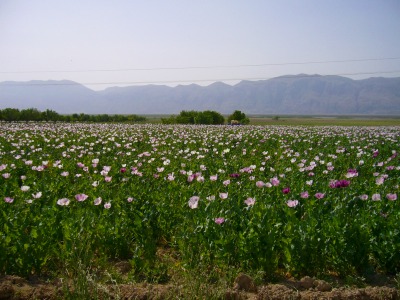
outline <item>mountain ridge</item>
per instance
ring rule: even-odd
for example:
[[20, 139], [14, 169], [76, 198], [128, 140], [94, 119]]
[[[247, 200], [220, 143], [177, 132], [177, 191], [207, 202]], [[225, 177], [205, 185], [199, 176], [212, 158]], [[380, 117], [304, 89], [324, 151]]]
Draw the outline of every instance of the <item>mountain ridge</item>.
[[8, 81], [0, 83], [0, 108], [12, 107], [21, 109], [33, 107], [43, 110], [48, 108], [64, 114], [80, 112], [94, 114], [102, 113], [113, 114], [176, 114], [183, 110], [213, 110], [223, 113], [230, 113], [235, 110], [241, 110], [246, 113], [253, 114], [306, 114], [310, 115], [325, 114], [367, 114], [400, 115], [400, 77], [389, 78], [375, 77], [357, 80], [335, 75], [315, 75], [299, 74], [280, 76], [266, 80], [252, 81], [241, 81], [234, 85], [229, 85], [222, 82], [215, 82], [207, 86], [201, 86], [196, 84], [180, 85], [174, 87], [153, 84], [149, 85], [118, 87], [110, 87], [100, 91], [94, 91], [78, 83], [68, 80], [57, 81], [53, 80], [44, 81], [36, 80], [25, 82]]

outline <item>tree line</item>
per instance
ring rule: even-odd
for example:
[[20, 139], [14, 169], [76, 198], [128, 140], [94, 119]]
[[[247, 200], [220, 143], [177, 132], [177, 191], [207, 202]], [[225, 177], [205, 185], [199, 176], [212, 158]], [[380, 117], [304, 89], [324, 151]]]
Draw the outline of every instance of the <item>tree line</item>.
[[[195, 124], [216, 125], [220, 125], [225, 124], [225, 119], [223, 115], [215, 111], [209, 111], [211, 110], [203, 111], [190, 111], [181, 111], [179, 115], [175, 116], [171, 116], [168, 118], [161, 118], [163, 124]], [[235, 112], [228, 116], [227, 121], [228, 124], [236, 125], [241, 124], [248, 124], [249, 120], [243, 112], [236, 110]]]
[[[113, 115], [105, 114], [100, 114], [92, 115], [81, 113], [76, 113], [68, 115], [62, 115], [53, 110], [47, 109], [45, 111], [41, 111], [35, 108], [30, 108], [21, 110], [14, 108], [6, 108], [0, 110], [0, 121], [52, 121], [75, 122], [143, 122], [147, 120], [146, 117], [140, 116], [134, 114], [124, 115], [117, 114]], [[227, 117], [227, 121], [222, 114], [215, 111], [187, 111], [183, 110], [176, 116], [171, 116], [167, 118], [162, 118], [161, 120], [163, 124], [194, 124], [217, 125], [225, 124], [225, 120], [229, 124], [235, 125], [244, 124], [248, 124], [249, 120], [243, 112], [237, 110]]]
[[5, 121], [50, 121], [79, 122], [141, 122], [146, 121], [146, 117], [140, 116], [133, 114], [127, 115], [123, 115], [115, 114], [117, 115], [102, 114], [92, 115], [81, 113], [80, 114], [76, 113], [69, 115], [62, 115], [52, 110], [48, 109], [44, 111], [39, 111], [38, 109], [34, 108], [23, 109], [21, 110], [14, 108], [6, 108], [1, 110], [0, 111], [0, 120]]

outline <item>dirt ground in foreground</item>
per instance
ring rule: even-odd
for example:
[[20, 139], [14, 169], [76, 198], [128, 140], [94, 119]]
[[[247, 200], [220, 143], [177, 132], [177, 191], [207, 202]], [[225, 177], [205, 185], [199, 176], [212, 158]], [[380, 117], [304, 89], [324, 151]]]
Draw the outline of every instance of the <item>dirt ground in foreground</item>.
[[[261, 286], [255, 286], [251, 278], [246, 275], [242, 274], [236, 278], [234, 285], [221, 296], [221, 299], [231, 300], [252, 299], [334, 299], [400, 299], [400, 292], [394, 284], [385, 283], [385, 286], [370, 286], [362, 288], [354, 288], [344, 287], [334, 288], [328, 283], [322, 280], [315, 280], [309, 277], [305, 277], [300, 280], [287, 280], [278, 284], [269, 284]], [[4, 276], [0, 278], [0, 300], [7, 300], [16, 299], [20, 300], [45, 299], [64, 299], [66, 291], [61, 282], [57, 281], [51, 282], [46, 282], [39, 280], [28, 280], [15, 276]], [[177, 286], [170, 285], [142, 284], [111, 284], [109, 285], [102, 285], [101, 289], [96, 298], [104, 299], [186, 299]]]

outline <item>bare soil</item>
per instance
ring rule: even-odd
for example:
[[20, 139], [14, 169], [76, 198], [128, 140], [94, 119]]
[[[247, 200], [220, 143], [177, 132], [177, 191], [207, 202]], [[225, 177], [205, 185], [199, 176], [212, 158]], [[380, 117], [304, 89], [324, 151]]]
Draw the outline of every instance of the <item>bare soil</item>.
[[[254, 300], [275, 299], [360, 299], [400, 299], [400, 292], [394, 283], [380, 283], [362, 288], [341, 286], [333, 288], [328, 282], [307, 277], [297, 280], [292, 279], [283, 281], [278, 284], [269, 284], [257, 287], [249, 276], [240, 274], [236, 279], [231, 289], [228, 289], [221, 299], [232, 300], [250, 299]], [[45, 299], [63, 299], [65, 295], [65, 286], [58, 280], [50, 282], [37, 279], [27, 280], [17, 276], [4, 276], [0, 278], [0, 300], [7, 300], [16, 299], [20, 300]], [[180, 290], [182, 287], [170, 284], [147, 284], [108, 284], [102, 285], [102, 291], [99, 298], [122, 299], [186, 299]]]

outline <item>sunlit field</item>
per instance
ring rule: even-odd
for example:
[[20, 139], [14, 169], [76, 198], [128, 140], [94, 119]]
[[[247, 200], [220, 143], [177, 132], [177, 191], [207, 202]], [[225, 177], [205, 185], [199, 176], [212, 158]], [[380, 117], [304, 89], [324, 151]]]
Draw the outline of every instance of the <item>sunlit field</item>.
[[310, 275], [334, 274], [340, 276], [374, 273], [395, 274], [400, 271], [400, 208], [398, 199], [400, 171], [400, 126], [355, 126], [351, 127], [329, 126], [212, 126], [38, 123], [0, 123], [0, 259], [1, 273], [23, 275], [57, 274], [60, 270], [95, 269], [106, 265], [109, 261], [128, 260], [132, 268], [129, 275], [135, 281], [166, 282], [170, 275], [171, 263], [175, 268], [190, 269], [213, 266], [221, 270], [229, 268], [263, 275], [267, 279], [277, 274]]
[[400, 118], [392, 116], [312, 116], [314, 117], [306, 116], [250, 116], [250, 124], [255, 125], [279, 125], [294, 126], [298, 125], [311, 126], [400, 126]]

